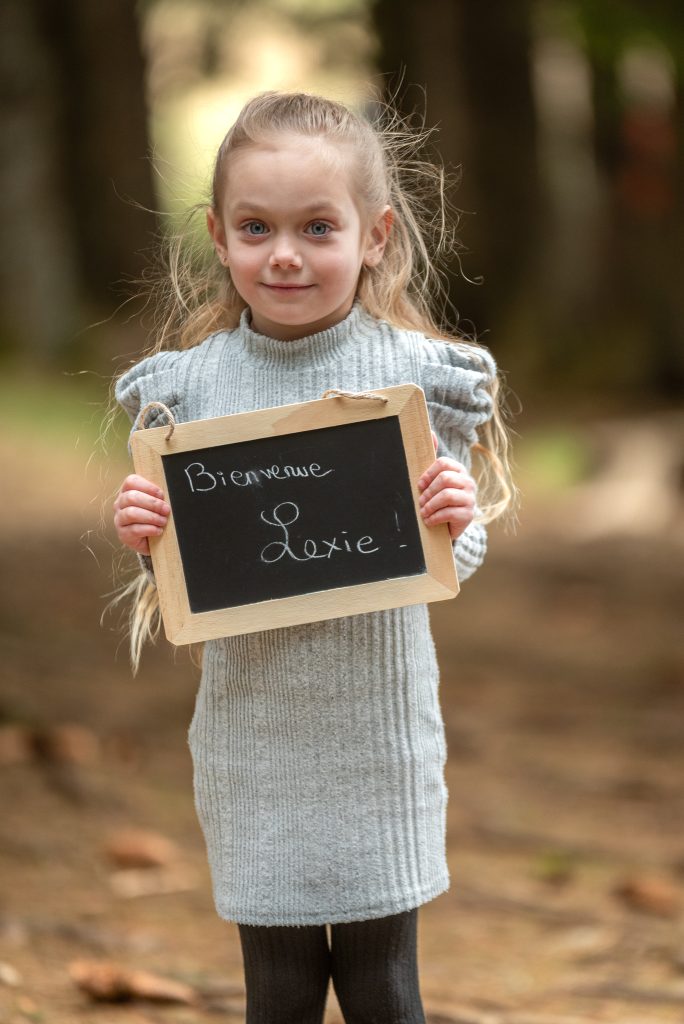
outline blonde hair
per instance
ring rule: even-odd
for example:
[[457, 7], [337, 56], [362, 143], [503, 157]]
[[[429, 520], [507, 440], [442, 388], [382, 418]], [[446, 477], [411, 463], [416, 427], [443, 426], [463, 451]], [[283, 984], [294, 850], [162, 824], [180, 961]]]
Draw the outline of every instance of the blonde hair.
[[[370, 217], [389, 206], [394, 216], [382, 261], [372, 267], [362, 267], [356, 295], [369, 314], [401, 328], [418, 331], [432, 338], [452, 341], [478, 361], [478, 343], [445, 332], [438, 322], [449, 308], [443, 267], [451, 256], [458, 258], [460, 249], [456, 234], [457, 215], [447, 198], [448, 179], [440, 163], [421, 157], [432, 131], [414, 127], [386, 105], [372, 122], [338, 102], [311, 94], [266, 92], [246, 103], [219, 147], [213, 172], [210, 205], [217, 215], [220, 211], [230, 158], [235, 152], [285, 134], [321, 139], [347, 149], [357, 199]], [[207, 204], [198, 204], [189, 211], [180, 229], [166, 238], [163, 255], [147, 280], [148, 308], [152, 309], [154, 342], [146, 354], [171, 348], [186, 349], [198, 344], [214, 331], [235, 328], [246, 305], [210, 246], [200, 245], [192, 224], [197, 213], [205, 214]], [[487, 523], [513, 508], [516, 495], [510, 472], [508, 433], [505, 426], [498, 378], [489, 387], [493, 403], [493, 418], [483, 426], [473, 451], [480, 456], [478, 481], [479, 521]], [[159, 632], [155, 617], [156, 588], [142, 577], [131, 582], [124, 592], [135, 600], [130, 619], [132, 662], [137, 667], [143, 642]]]

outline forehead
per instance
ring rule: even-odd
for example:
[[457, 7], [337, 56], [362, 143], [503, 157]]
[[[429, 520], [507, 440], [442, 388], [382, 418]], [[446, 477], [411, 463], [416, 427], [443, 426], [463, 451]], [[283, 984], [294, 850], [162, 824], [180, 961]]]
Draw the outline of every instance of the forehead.
[[353, 193], [350, 155], [345, 146], [330, 143], [323, 139], [287, 135], [244, 147], [231, 154], [226, 164], [224, 201], [229, 207], [251, 201], [261, 204], [290, 205], [304, 203], [310, 204], [313, 199], [335, 203], [356, 203]]

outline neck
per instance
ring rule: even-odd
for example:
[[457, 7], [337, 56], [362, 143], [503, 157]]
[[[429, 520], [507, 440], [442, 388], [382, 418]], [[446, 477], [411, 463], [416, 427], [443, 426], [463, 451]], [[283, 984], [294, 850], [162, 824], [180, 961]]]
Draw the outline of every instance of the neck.
[[348, 316], [353, 306], [354, 296], [352, 296], [327, 316], [314, 321], [301, 324], [286, 324], [273, 322], [251, 310], [251, 327], [257, 333], [280, 341], [290, 341], [313, 335], [334, 327]]

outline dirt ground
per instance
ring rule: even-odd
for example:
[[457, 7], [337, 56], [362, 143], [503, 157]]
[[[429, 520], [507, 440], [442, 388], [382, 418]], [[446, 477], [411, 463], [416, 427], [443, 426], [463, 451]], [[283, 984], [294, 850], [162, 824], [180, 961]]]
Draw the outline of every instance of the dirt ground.
[[[494, 531], [487, 563], [455, 600], [431, 606], [442, 673], [442, 703], [448, 738], [450, 891], [421, 909], [419, 931], [422, 992], [430, 1024], [560, 1024], [684, 1022], [684, 688], [682, 530], [616, 531], [591, 538], [569, 527], [569, 503], [531, 503], [517, 536]], [[203, 843], [192, 802], [191, 764], [186, 739], [198, 674], [184, 650], [174, 654], [164, 643], [146, 653], [141, 673], [133, 680], [113, 618], [98, 624], [110, 585], [110, 548], [94, 529], [93, 481], [63, 463], [42, 460], [40, 473], [26, 472], [32, 456], [6, 444], [1, 462], [17, 493], [0, 520], [0, 634], [3, 684], [0, 699], [0, 1020], [9, 1024], [181, 1024], [244, 1019], [241, 962], [236, 929], [214, 915]], [[83, 960], [106, 961], [184, 982], [199, 994], [194, 1006], [134, 999], [116, 1004], [94, 1001], [74, 984], [68, 967]], [[176, 851], [161, 868], [123, 870], [108, 860], [104, 848], [113, 835], [125, 828], [149, 829], [174, 841]], [[331, 995], [326, 1022], [342, 1019]]]

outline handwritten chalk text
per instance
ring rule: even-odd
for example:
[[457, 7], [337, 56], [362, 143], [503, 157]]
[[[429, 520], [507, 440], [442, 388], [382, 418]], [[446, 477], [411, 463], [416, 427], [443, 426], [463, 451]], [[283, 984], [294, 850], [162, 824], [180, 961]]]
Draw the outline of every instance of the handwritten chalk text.
[[303, 543], [301, 556], [292, 549], [288, 527], [299, 519], [300, 509], [294, 502], [286, 501], [277, 505], [270, 514], [271, 518], [262, 510], [261, 519], [266, 523], [282, 531], [281, 539], [268, 543], [262, 550], [260, 554], [261, 561], [267, 563], [277, 562], [286, 555], [296, 561], [308, 561], [312, 559], [331, 558], [334, 552], [367, 555], [379, 550], [378, 546], [368, 547], [374, 543], [373, 538], [367, 535], [360, 537], [354, 544], [345, 536], [348, 531], [340, 531], [339, 540], [337, 535], [330, 540], [322, 539], [318, 541], [308, 538]]
[[192, 493], [212, 491], [220, 486], [227, 487], [229, 482], [238, 487], [246, 487], [252, 485], [262, 486], [266, 480], [287, 480], [293, 478], [322, 478], [333, 472], [333, 469], [322, 470], [321, 466], [315, 462], [305, 465], [275, 464], [269, 467], [245, 471], [233, 470], [229, 473], [228, 480], [223, 470], [208, 471], [202, 462], [194, 462], [185, 467], [184, 471]]

